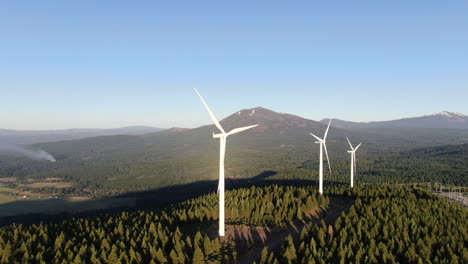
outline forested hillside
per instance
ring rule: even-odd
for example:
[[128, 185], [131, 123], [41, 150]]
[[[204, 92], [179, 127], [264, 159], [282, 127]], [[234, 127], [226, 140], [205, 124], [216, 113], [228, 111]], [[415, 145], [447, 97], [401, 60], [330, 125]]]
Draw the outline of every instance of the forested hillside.
[[405, 187], [385, 186], [367, 186], [346, 194], [356, 198], [356, 202], [348, 214], [341, 216], [333, 226], [314, 226], [294, 244], [285, 243], [285, 248], [281, 257], [290, 262], [297, 263], [441, 263], [468, 263], [468, 209], [457, 204], [431, 195], [425, 191]]
[[[468, 186], [468, 144], [462, 144], [460, 145], [454, 145], [435, 147], [418, 148], [407, 151], [383, 153], [376, 155], [370, 155], [364, 151], [356, 153], [357, 159], [357, 174], [355, 178], [356, 182], [362, 183], [441, 183], [462, 186]], [[318, 161], [306, 161], [296, 168], [279, 173], [269, 179], [316, 179], [318, 168]], [[348, 156], [332, 159], [332, 176], [326, 171], [325, 179], [329, 181], [345, 183], [349, 183], [350, 177], [350, 161]]]
[[[449, 201], [432, 195], [423, 190], [415, 189], [408, 186], [371, 185], [350, 189], [346, 187], [326, 187], [326, 196], [318, 196], [314, 186], [288, 187], [272, 186], [243, 188], [227, 192], [227, 224], [234, 224], [284, 227], [294, 221], [304, 222], [305, 226], [297, 240], [288, 235], [280, 247], [266, 247], [258, 256], [257, 263], [467, 263], [468, 259], [468, 209]], [[213, 231], [217, 229], [217, 195], [213, 193], [171, 206], [161, 211], [147, 211], [125, 212], [115, 215], [103, 215], [92, 218], [80, 219], [76, 218], [54, 223], [33, 225], [12, 225], [0, 228], [0, 263], [221, 263], [235, 263], [246, 250], [242, 237], [229, 235], [221, 241]], [[328, 225], [323, 222], [315, 225], [313, 219], [327, 210], [330, 197], [356, 200], [348, 213], [343, 213], [335, 222]]]
[[[218, 172], [217, 142], [212, 142], [209, 148], [199, 152], [196, 146], [181, 152], [179, 158], [164, 157], [164, 154], [148, 157], [136, 155], [129, 160], [124, 157], [114, 159], [110, 158], [97, 161], [82, 160], [77, 162], [64, 160], [53, 163], [19, 160], [6, 157], [0, 161], [0, 176], [13, 180], [1, 183], [7, 187], [39, 193], [46, 193], [52, 195], [68, 195], [105, 196], [133, 191], [141, 191], [204, 180], [216, 179]], [[389, 183], [436, 182], [468, 186], [468, 144], [413, 149], [415, 150], [370, 152], [365, 142], [357, 153], [357, 170], [356, 183]], [[318, 180], [318, 153], [313, 152], [319, 147], [311, 143], [308, 150], [292, 147], [282, 147], [272, 151], [247, 148], [243, 149], [238, 144], [228, 148], [226, 164], [226, 176], [228, 182], [235, 182], [240, 179], [254, 178], [268, 171], [273, 172], [271, 179], [287, 179]], [[350, 158], [344, 147], [342, 152], [330, 152], [332, 175], [325, 171], [325, 180], [345, 183], [349, 182]], [[56, 188], [51, 184], [41, 184], [55, 178], [64, 187]], [[96, 138], [96, 148], [99, 144], [112, 146], [111, 142]]]
[[[35, 145], [34, 148], [41, 148], [51, 153], [58, 160], [53, 163], [9, 156], [0, 153], [0, 192], [2, 187], [18, 190], [27, 195], [106, 197], [131, 191], [143, 191], [207, 180], [215, 180], [218, 176], [219, 142], [211, 136], [217, 129], [213, 125], [187, 130], [176, 129], [137, 136], [106, 136]], [[467, 183], [467, 144], [441, 147], [443, 153], [453, 152], [449, 157], [442, 153], [438, 155], [424, 154], [424, 149], [435, 145], [466, 142], [468, 138], [465, 130], [434, 130], [409, 128], [394, 128], [381, 131], [349, 131], [332, 127], [329, 132], [327, 143], [333, 174], [324, 176], [327, 181], [347, 182], [349, 178], [349, 161], [347, 137], [355, 144], [364, 143], [357, 153], [357, 181], [362, 183], [389, 182], [401, 183], [434, 181], [462, 185]], [[325, 124], [293, 115], [278, 113], [262, 108], [241, 110], [221, 121], [226, 130], [237, 127], [255, 124], [260, 126], [228, 138], [227, 144], [226, 175], [228, 181], [253, 178], [269, 171], [275, 172], [275, 179], [294, 179], [317, 180], [318, 158], [319, 148], [309, 131], [321, 136], [327, 128]]]
[[[209, 238], [210, 230], [217, 230], [218, 202], [217, 195], [213, 193], [169, 207], [161, 211], [151, 211], [123, 212], [117, 215], [105, 215], [89, 219], [72, 219], [56, 223], [33, 225], [12, 225], [0, 228], [0, 263], [199, 263], [219, 263], [234, 262], [237, 256], [235, 241], [231, 238], [221, 241], [215, 236]], [[327, 208], [329, 202], [327, 197], [318, 196], [311, 186], [301, 187], [268, 186], [238, 189], [226, 192], [226, 222], [247, 225], [256, 225], [282, 226], [294, 219], [311, 219], [315, 211]]]

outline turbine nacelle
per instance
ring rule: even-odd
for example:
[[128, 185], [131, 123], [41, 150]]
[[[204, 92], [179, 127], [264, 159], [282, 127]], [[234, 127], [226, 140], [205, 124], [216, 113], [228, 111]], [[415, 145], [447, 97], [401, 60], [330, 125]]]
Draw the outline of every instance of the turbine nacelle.
[[314, 142], [317, 144], [318, 144], [322, 143], [324, 144], [327, 142], [325, 140], [318, 137], [311, 133], [308, 133], [317, 139], [318, 140]]
[[222, 138], [222, 137], [226, 138], [228, 135], [224, 133], [217, 134], [213, 133], [213, 138]]
[[315, 138], [316, 138], [317, 141], [314, 143], [325, 143], [326, 142], [326, 138], [322, 139], [315, 135], [311, 133], [308, 133]]
[[258, 124], [257, 124], [255, 125], [254, 125], [243, 127], [233, 129], [227, 133], [223, 133], [217, 134], [213, 133], [213, 138], [226, 138], [230, 135], [231, 135], [247, 130], [258, 126]]

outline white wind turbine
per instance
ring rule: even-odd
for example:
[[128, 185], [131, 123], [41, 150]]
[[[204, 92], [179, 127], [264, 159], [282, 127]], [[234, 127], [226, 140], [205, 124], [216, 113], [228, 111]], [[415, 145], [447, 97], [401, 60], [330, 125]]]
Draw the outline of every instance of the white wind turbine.
[[326, 143], [326, 139], [331, 122], [331, 120], [330, 120], [327, 128], [324, 135], [324, 138], [322, 139], [311, 133], [309, 133], [319, 141], [314, 142], [321, 145], [320, 146], [320, 153], [319, 172], [319, 193], [323, 195], [323, 148], [325, 148], [325, 151], [329, 168], [330, 173], [331, 175], [331, 168], [327, 150]]
[[239, 128], [232, 129], [230, 132], [226, 133], [220, 124], [217, 120], [207, 104], [203, 98], [200, 94], [197, 89], [194, 89], [200, 98], [207, 110], [212, 120], [215, 125], [221, 132], [220, 134], [213, 134], [213, 138], [220, 138], [220, 143], [219, 178], [218, 188], [219, 198], [219, 236], [224, 236], [225, 234], [224, 220], [225, 216], [224, 211], [224, 198], [225, 194], [224, 193], [225, 189], [224, 182], [225, 184], [224, 177], [224, 164], [226, 145], [226, 140], [228, 136], [239, 132], [244, 131], [257, 126], [257, 125], [248, 126]]
[[355, 148], [354, 149], [348, 138], [346, 137], [347, 140], [351, 149], [351, 150], [346, 151], [351, 154], [351, 188], [353, 188], [354, 184], [354, 178], [356, 166], [356, 160], [355, 153], [358, 149], [362, 143], [362, 142]]

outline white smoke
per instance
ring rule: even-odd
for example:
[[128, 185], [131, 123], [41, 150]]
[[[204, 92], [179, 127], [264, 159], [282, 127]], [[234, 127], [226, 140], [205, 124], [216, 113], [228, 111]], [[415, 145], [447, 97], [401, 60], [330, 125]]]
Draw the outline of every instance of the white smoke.
[[27, 149], [23, 147], [10, 145], [0, 145], [0, 150], [3, 151], [12, 152], [30, 158], [34, 160], [46, 160], [52, 162], [56, 162], [56, 159], [49, 153], [41, 149]]

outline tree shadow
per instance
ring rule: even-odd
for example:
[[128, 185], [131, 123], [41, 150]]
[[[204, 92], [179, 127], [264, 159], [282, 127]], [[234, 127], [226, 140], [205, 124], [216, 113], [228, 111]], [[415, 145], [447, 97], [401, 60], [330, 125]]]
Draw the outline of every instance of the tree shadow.
[[[203, 195], [216, 192], [218, 180], [206, 180], [191, 183], [169, 186], [147, 191], [130, 192], [112, 197], [88, 200], [84, 201], [71, 201], [58, 197], [54, 199], [40, 200], [19, 200], [4, 204], [0, 204], [0, 216], [3, 214], [4, 216], [0, 218], [0, 226], [8, 225], [12, 223], [33, 224], [43, 222], [54, 222], [63, 220], [74, 217], [92, 217], [105, 214], [117, 214], [123, 211], [149, 210], [162, 209], [167, 206]], [[251, 178], [230, 180], [226, 181], [226, 189], [243, 188], [252, 186], [285, 185], [293, 186], [318, 185], [317, 181], [313, 180], [288, 180], [268, 179], [272, 176], [276, 175], [277, 171], [265, 171]], [[6, 215], [7, 213], [11, 211], [11, 215]]]
[[318, 162], [314, 162], [311, 160], [307, 160], [303, 162], [302, 161], [301, 165], [296, 167], [296, 168], [311, 169], [311, 167], [313, 167], [318, 166]]
[[256, 176], [252, 178], [251, 177], [251, 181], [259, 181], [264, 180], [277, 174], [279, 173], [275, 171], [265, 171]]

